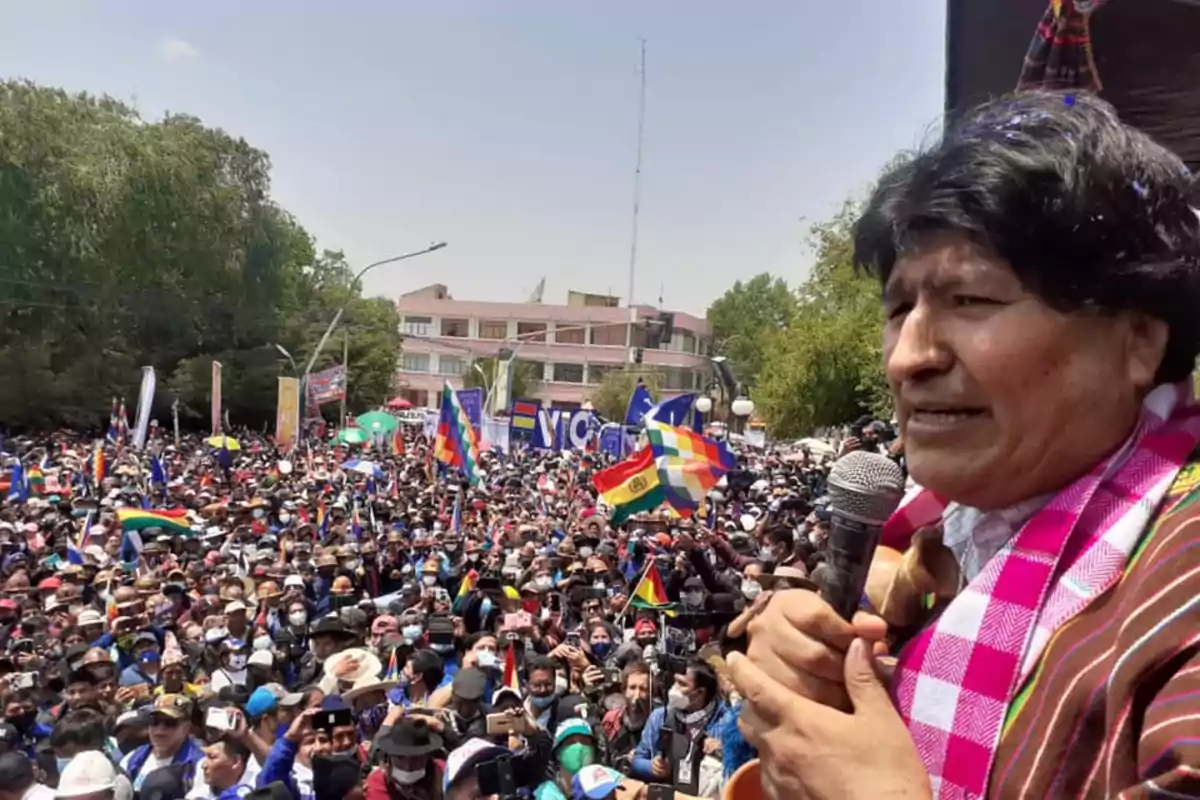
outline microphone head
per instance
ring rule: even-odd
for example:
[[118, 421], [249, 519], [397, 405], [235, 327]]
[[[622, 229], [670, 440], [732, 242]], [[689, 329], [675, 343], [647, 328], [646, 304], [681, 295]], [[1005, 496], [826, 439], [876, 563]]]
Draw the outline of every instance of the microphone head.
[[853, 451], [838, 459], [832, 467], [827, 482], [830, 511], [857, 519], [867, 524], [882, 524], [895, 511], [903, 497], [904, 489], [904, 476], [899, 466], [884, 455], [863, 451]]

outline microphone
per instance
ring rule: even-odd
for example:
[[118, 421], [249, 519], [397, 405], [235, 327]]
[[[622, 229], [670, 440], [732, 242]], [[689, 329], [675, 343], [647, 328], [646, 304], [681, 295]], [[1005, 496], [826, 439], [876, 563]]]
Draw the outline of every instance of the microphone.
[[844, 620], [850, 620], [858, 608], [873, 556], [881, 537], [883, 525], [899, 505], [904, 493], [904, 477], [898, 465], [884, 455], [854, 450], [835, 462], [827, 480], [828, 507], [831, 514], [830, 531], [827, 542], [826, 571], [823, 592], [824, 598]]

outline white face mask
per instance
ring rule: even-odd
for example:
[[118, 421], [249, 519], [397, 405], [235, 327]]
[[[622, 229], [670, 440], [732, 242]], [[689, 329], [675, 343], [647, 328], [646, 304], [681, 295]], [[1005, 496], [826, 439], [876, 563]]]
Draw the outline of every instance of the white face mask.
[[557, 695], [562, 696], [566, 694], [569, 689], [569, 681], [565, 675], [560, 674], [556, 676], [555, 691]]
[[749, 600], [753, 600], [762, 592], [762, 585], [755, 580], [747, 579], [741, 583], [741, 590], [745, 598]]
[[580, 557], [585, 559], [589, 557], [593, 554], [593, 549], [587, 546], [579, 547], [578, 553]]
[[486, 669], [495, 667], [497, 663], [497, 655], [494, 651], [486, 650], [476, 651], [477, 662], [479, 667]]
[[348, 570], [353, 571], [357, 570], [360, 565], [360, 561], [353, 559], [349, 559], [343, 563], [343, 567]]
[[687, 592], [685, 596], [685, 601], [688, 606], [695, 608], [703, 605], [704, 597], [703, 592], [691, 591], [693, 592]]
[[396, 767], [391, 767], [391, 776], [399, 785], [410, 786], [420, 781], [425, 776], [426, 772], [424, 769], [418, 770], [403, 770]]
[[268, 636], [254, 638], [253, 644], [254, 650], [270, 650], [273, 645], [273, 640]]
[[297, 628], [305, 626], [307, 622], [307, 613], [304, 611], [296, 611], [288, 614], [288, 620], [290, 625]]
[[291, 518], [289, 513], [285, 512], [281, 512], [279, 515], [279, 520], [282, 525], [286, 525], [289, 523]]
[[680, 711], [686, 710], [690, 702], [688, 696], [682, 690], [677, 687], [672, 687], [668, 693], [668, 707]]
[[422, 576], [422, 581], [424, 585], [428, 587], [432, 587], [436, 585], [438, 581], [438, 576], [431, 574], [426, 574]]

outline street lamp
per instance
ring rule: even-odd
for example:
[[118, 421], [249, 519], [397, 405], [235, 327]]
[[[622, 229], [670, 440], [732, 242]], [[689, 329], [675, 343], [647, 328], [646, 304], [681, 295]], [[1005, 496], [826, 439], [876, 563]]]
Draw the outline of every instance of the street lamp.
[[753, 401], [743, 396], [740, 396], [731, 403], [730, 409], [732, 413], [738, 420], [738, 432], [740, 433], [744, 431], [746, 421], [752, 414], [754, 410], [754, 405]]
[[473, 361], [471, 366], [480, 376], [483, 382], [484, 387], [489, 390], [485, 393], [490, 397], [491, 391], [489, 384], [488, 377], [482, 367], [478, 363]]
[[[368, 264], [355, 275], [350, 284], [351, 293], [366, 273], [376, 267], [423, 255], [447, 247], [447, 242], [439, 242], [423, 249]], [[349, 301], [349, 297], [338, 310], [321, 338], [305, 368], [304, 377], [307, 378], [333, 330], [334, 330], [341, 318]]]
[[695, 410], [702, 414], [707, 415], [712, 411], [713, 405], [712, 399], [706, 395], [701, 395], [696, 400], [694, 404]]
[[278, 343], [274, 343], [275, 349], [287, 359], [292, 369], [293, 375], [298, 376], [299, 374], [299, 370], [293, 357], [288, 350]]

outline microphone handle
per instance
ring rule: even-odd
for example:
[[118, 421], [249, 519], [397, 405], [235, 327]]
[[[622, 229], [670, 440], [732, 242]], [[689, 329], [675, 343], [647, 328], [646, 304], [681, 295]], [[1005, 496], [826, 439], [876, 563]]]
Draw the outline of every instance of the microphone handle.
[[824, 598], [843, 619], [850, 621], [859, 607], [873, 556], [882, 535], [882, 524], [871, 524], [840, 514], [836, 509], [832, 509], [830, 532], [827, 540], [826, 563], [827, 567], [822, 594]]

